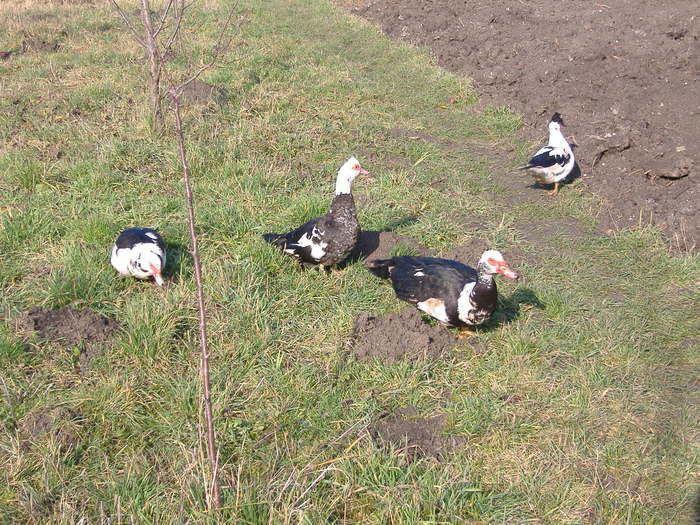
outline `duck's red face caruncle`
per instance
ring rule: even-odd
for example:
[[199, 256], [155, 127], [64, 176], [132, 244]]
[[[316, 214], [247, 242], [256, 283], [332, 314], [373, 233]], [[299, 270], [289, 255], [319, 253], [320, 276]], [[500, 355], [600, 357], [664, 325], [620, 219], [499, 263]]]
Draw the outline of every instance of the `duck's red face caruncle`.
[[488, 264], [494, 273], [500, 274], [510, 279], [518, 279], [519, 275], [509, 267], [502, 255], [497, 250], [488, 250], [482, 259]]

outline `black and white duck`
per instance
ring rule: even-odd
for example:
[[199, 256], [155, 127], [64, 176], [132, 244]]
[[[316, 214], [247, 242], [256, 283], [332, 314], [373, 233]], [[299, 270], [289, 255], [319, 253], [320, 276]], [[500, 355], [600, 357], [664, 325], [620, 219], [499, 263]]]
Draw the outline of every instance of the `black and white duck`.
[[344, 261], [352, 251], [358, 242], [360, 231], [354, 200], [351, 192], [352, 182], [358, 174], [369, 174], [361, 166], [355, 157], [350, 157], [338, 171], [336, 185], [336, 194], [326, 215], [311, 220], [291, 231], [283, 234], [269, 233], [262, 235], [266, 241], [279, 247], [284, 253], [294, 257], [306, 266], [322, 267], [329, 269]]
[[549, 137], [548, 144], [536, 152], [527, 165], [517, 168], [528, 170], [539, 183], [546, 184], [554, 184], [554, 189], [547, 195], [554, 195], [558, 193], [560, 184], [571, 172], [575, 163], [575, 159], [571, 146], [565, 138], [561, 130], [564, 123], [559, 113], [554, 113], [549, 123]]
[[369, 261], [368, 266], [369, 271], [382, 278], [389, 279], [398, 298], [413, 304], [420, 310], [448, 326], [465, 327], [480, 325], [489, 319], [495, 310], [497, 302], [497, 290], [494, 276], [500, 274], [511, 279], [517, 279], [518, 275], [508, 265], [499, 251], [487, 250], [482, 254], [476, 270], [458, 261], [438, 258], [411, 256], [396, 256], [389, 259]]
[[122, 231], [117, 238], [112, 248], [110, 263], [120, 274], [134, 277], [138, 279], [148, 279], [152, 277], [159, 286], [165, 285], [161, 274], [166, 261], [165, 245], [160, 235], [153, 229], [134, 227]]

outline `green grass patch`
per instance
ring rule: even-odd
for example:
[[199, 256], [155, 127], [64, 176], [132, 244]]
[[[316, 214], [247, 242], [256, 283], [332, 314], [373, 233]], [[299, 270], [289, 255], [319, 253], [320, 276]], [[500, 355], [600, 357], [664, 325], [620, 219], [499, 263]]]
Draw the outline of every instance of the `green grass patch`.
[[[458, 144], [525, 151], [514, 135], [521, 117], [501, 107], [472, 111], [478, 96], [466, 81], [437, 68], [422, 51], [389, 41], [376, 29], [321, 0], [237, 3], [241, 24], [230, 54], [204, 78], [228, 89], [226, 103], [185, 110], [211, 334], [213, 399], [221, 457], [222, 523], [640, 523], [678, 523], [690, 516], [694, 499], [694, 372], [697, 368], [698, 257], [670, 257], [655, 230], [641, 229], [603, 238], [594, 234], [596, 203], [574, 186], [545, 204], [504, 202], [506, 191], [494, 184], [488, 159]], [[17, 49], [25, 31], [50, 36], [65, 30], [58, 51], [26, 53], [0, 63], [0, 192], [0, 396], [0, 517], [6, 522], [41, 523], [207, 523], [203, 487], [206, 468], [199, 396], [196, 302], [182, 189], [172, 129], [160, 137], [148, 133], [142, 52], [105, 5], [16, 7], [0, 21], [0, 49]], [[446, 360], [430, 363], [355, 362], [346, 352], [354, 318], [361, 313], [382, 314], [402, 308], [390, 290], [357, 263], [329, 276], [301, 269], [260, 239], [262, 233], [289, 229], [327, 210], [339, 165], [354, 154], [373, 175], [355, 180], [360, 220], [365, 230], [393, 230], [443, 254], [478, 234], [497, 247], [533, 254], [520, 284], [502, 283], [499, 314], [478, 337], [488, 350], [477, 356], [465, 344]], [[89, 308], [117, 319], [122, 330], [89, 366], [81, 368], [80, 349], [24, 338], [15, 328], [16, 317], [33, 306]], [[464, 438], [465, 446], [439, 461], [427, 458], [411, 463], [373, 443], [367, 425], [383, 413], [411, 405], [426, 415], [443, 413], [449, 422], [448, 434]], [[157, 228], [168, 242], [168, 288], [119, 277], [108, 264], [110, 245], [121, 229], [137, 225]], [[193, 7], [184, 44], [196, 60], [213, 42], [228, 7], [215, 2]], [[542, 221], [554, 223], [552, 233], [535, 243], [523, 232]], [[30, 436], [30, 423], [43, 413], [64, 415]], [[556, 229], [560, 217], [573, 217], [582, 227], [573, 237]], [[409, 246], [398, 245], [391, 255], [414, 253]], [[188, 61], [180, 56], [172, 66], [183, 73]]]

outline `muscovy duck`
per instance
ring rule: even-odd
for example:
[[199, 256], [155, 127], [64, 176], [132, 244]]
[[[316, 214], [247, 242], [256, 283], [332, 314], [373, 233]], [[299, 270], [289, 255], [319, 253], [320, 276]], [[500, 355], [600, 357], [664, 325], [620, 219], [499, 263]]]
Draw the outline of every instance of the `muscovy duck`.
[[166, 261], [165, 245], [160, 235], [152, 229], [135, 227], [122, 231], [117, 238], [112, 248], [110, 263], [120, 274], [134, 277], [140, 279], [147, 279], [152, 277], [159, 286], [165, 285], [161, 274]]
[[263, 235], [264, 240], [279, 247], [284, 253], [296, 258], [305, 266], [323, 267], [329, 269], [344, 261], [354, 248], [359, 239], [360, 229], [353, 197], [351, 191], [352, 182], [358, 174], [369, 174], [361, 166], [355, 157], [350, 157], [338, 171], [336, 185], [336, 194], [326, 215], [311, 220], [291, 231], [283, 234], [267, 233]]
[[438, 258], [411, 256], [395, 256], [390, 259], [369, 261], [368, 266], [369, 271], [382, 278], [390, 279], [395, 292], [398, 298], [413, 304], [419, 309], [446, 325], [459, 327], [480, 325], [489, 319], [495, 310], [497, 302], [497, 291], [494, 275], [499, 274], [512, 279], [518, 279], [517, 273], [510, 269], [500, 252], [495, 250], [487, 250], [482, 254], [476, 270], [457, 261]]
[[575, 160], [571, 146], [561, 132], [561, 128], [564, 124], [560, 114], [555, 112], [549, 123], [549, 137], [548, 144], [536, 152], [527, 165], [517, 168], [528, 170], [540, 184], [554, 184], [554, 189], [547, 195], [554, 195], [558, 193], [560, 184], [571, 172], [575, 164]]

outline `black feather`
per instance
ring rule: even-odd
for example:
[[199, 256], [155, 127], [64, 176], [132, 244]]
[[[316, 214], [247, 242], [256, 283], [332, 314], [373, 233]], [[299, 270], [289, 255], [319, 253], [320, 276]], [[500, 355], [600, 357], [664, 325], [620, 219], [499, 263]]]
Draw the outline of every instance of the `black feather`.
[[[162, 238], [155, 230], [144, 228], [134, 227], [122, 231], [117, 238], [115, 243], [118, 249], [129, 248], [133, 248], [136, 244], [147, 243], [156, 244], [161, 250], [165, 250], [164, 242]], [[155, 239], [147, 234], [155, 235]]]
[[382, 260], [373, 260], [366, 263], [366, 267], [371, 273], [380, 278], [385, 279], [389, 279], [390, 275], [390, 267], [392, 260], [390, 259], [386, 259]]
[[551, 118], [550, 122], [555, 122], [561, 124], [559, 125], [564, 125], [564, 123], [560, 113], [556, 112], [555, 112]]
[[519, 169], [527, 169], [535, 167], [540, 167], [545, 168], [557, 165], [564, 166], [570, 160], [568, 155], [555, 154], [553, 155], [550, 153], [556, 148], [549, 146], [545, 147], [543, 152], [531, 158], [528, 165], [522, 167]]

